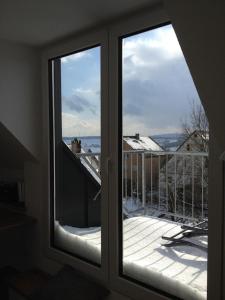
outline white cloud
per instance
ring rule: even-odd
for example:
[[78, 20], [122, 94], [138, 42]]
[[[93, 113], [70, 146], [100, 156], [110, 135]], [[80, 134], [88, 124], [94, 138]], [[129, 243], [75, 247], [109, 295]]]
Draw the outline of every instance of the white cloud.
[[[99, 96], [99, 89], [92, 89], [88, 88], [90, 89], [80, 88], [76, 88], [72, 90], [73, 94], [80, 95], [78, 96], [89, 98], [91, 100], [93, 99], [98, 100], [100, 101]], [[96, 99], [96, 95], [99, 98], [97, 99]]]
[[62, 113], [62, 133], [63, 137], [68, 136], [68, 137], [75, 136], [83, 136], [100, 135], [100, 121], [96, 119], [92, 119], [86, 120], [82, 119], [80, 115], [75, 115], [68, 113]]
[[62, 63], [67, 63], [71, 61], [77, 61], [84, 57], [86, 57], [90, 56], [90, 53], [86, 51], [81, 51], [83, 52], [80, 52], [70, 55], [62, 57], [61, 60]]
[[153, 134], [181, 132], [181, 120], [188, 110], [190, 100], [194, 98], [198, 102], [199, 98], [194, 85], [177, 39], [171, 25], [165, 28], [161, 28], [125, 39], [124, 38], [123, 47], [123, 112], [124, 110], [123, 121], [124, 131], [126, 135], [132, 135], [138, 131], [144, 135], [153, 135]]
[[150, 123], [146, 122], [146, 117], [142, 118], [130, 116], [124, 116], [123, 121], [124, 122], [123, 135], [127, 135], [132, 136], [138, 133], [143, 136], [149, 136], [158, 134], [171, 133], [177, 133], [181, 132], [181, 128], [178, 126], [172, 126], [161, 124], [163, 125], [159, 127], [150, 125], [148, 124]]
[[[136, 60], [137, 64], [142, 62], [143, 64], [142, 58], [143, 50], [148, 51], [148, 55], [149, 61], [144, 61], [145, 64], [151, 62], [151, 55], [155, 52], [159, 52], [162, 59], [172, 59], [177, 57], [182, 56], [182, 51], [181, 49], [175, 33], [172, 27], [167, 29], [159, 28], [155, 30], [154, 35], [147, 34], [146, 36], [141, 34], [134, 40], [133, 38], [129, 39], [124, 39], [123, 44], [123, 57], [125, 58], [134, 55]], [[153, 54], [153, 58], [156, 56]]]
[[[152, 135], [156, 134], [180, 132], [181, 128], [181, 118], [186, 115], [189, 107], [189, 103], [191, 99], [199, 100], [198, 95], [193, 84], [191, 77], [172, 26], [158, 29], [128, 38], [124, 39], [123, 46], [123, 107], [124, 113], [123, 117], [124, 135], [132, 135], [138, 132], [143, 135]], [[100, 131], [100, 87], [99, 78], [95, 76], [87, 83], [82, 83], [73, 89], [71, 98], [67, 97], [63, 107], [63, 136], [72, 136], [99, 135]], [[65, 64], [70, 60], [76, 60], [80, 59], [86, 55], [91, 55], [86, 51], [63, 58]]]
[[92, 113], [96, 115], [96, 119], [98, 115], [99, 117], [100, 111], [100, 95], [99, 90], [91, 89], [78, 88], [74, 88], [72, 91], [72, 95], [68, 97], [63, 97], [62, 106], [63, 111], [66, 112], [76, 111], [78, 113], [84, 113], [83, 118], [85, 118], [85, 117], [89, 118], [89, 116], [85, 115], [87, 113], [91, 111]]
[[130, 78], [139, 77], [139, 80], [144, 80], [151, 75], [151, 73], [163, 64], [169, 61], [178, 59], [182, 57], [183, 55], [176, 36], [174, 31], [172, 27], [168, 27], [167, 29], [163, 28], [159, 28], [154, 31], [154, 34], [150, 32], [138, 35], [135, 37], [124, 39], [123, 44], [123, 57], [124, 65], [123, 63], [124, 70], [123, 74], [125, 80]]

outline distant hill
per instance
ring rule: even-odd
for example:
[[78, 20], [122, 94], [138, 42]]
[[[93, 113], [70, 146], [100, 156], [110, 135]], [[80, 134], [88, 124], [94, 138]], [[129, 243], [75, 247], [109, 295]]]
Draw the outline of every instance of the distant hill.
[[168, 133], [170, 134], [165, 134], [155, 135], [151, 136], [162, 148], [168, 151], [176, 151], [177, 148], [182, 144], [185, 139], [185, 135], [181, 133]]

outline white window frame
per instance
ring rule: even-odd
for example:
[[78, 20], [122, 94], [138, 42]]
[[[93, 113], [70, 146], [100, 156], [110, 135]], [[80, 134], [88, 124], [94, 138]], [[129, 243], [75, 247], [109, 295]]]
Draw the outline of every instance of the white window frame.
[[[118, 144], [119, 120], [119, 71], [118, 67], [119, 59], [119, 52], [118, 41], [119, 37], [152, 28], [170, 21], [164, 9], [160, 7], [131, 16], [124, 21], [113, 23], [103, 30], [77, 36], [56, 44], [46, 49], [42, 56], [43, 116], [45, 132], [43, 150], [44, 155], [43, 168], [43, 183], [45, 199], [43, 199], [43, 209], [46, 213], [43, 224], [43, 233], [45, 233], [45, 252], [48, 257], [60, 262], [70, 264], [80, 271], [87, 273], [98, 279], [111, 289], [134, 299], [150, 299], [159, 300], [169, 298], [162, 293], [143, 286], [120, 276], [119, 263], [119, 240], [120, 236], [118, 223], [119, 219], [118, 190], [118, 166], [119, 148]], [[75, 51], [90, 47], [97, 44], [102, 44], [102, 75], [101, 79], [102, 103], [104, 103], [101, 109], [102, 123], [108, 126], [103, 126], [101, 134], [103, 145], [102, 152], [104, 171], [105, 184], [102, 185], [108, 187], [103, 193], [101, 211], [102, 209], [102, 263], [100, 268], [90, 264], [50, 247], [49, 214], [49, 203], [50, 195], [49, 178], [50, 174], [49, 163], [50, 159], [49, 154], [50, 145], [49, 140], [50, 135], [48, 105], [49, 101], [48, 80], [48, 60], [58, 56], [62, 56]], [[225, 248], [225, 239], [216, 239], [217, 225], [221, 229], [223, 225], [223, 217], [225, 213], [224, 207], [221, 202], [221, 195], [224, 184], [222, 181], [222, 171], [221, 164], [218, 159], [218, 153], [215, 153], [213, 139], [210, 139], [210, 156], [209, 179], [209, 219], [209, 236], [208, 275], [208, 299], [222, 299], [222, 294], [225, 289], [223, 285], [224, 276], [222, 270], [223, 268], [225, 274], [225, 260], [221, 259], [221, 267], [213, 264], [214, 256], [218, 255], [222, 258], [223, 252]], [[219, 199], [217, 205], [212, 204], [213, 189], [218, 184], [215, 184], [215, 176], [219, 176], [221, 191], [218, 191]], [[216, 170], [212, 171], [211, 161], [216, 162]], [[213, 131], [211, 131], [211, 138], [213, 135]]]
[[[45, 160], [43, 165], [44, 171], [44, 176], [43, 180], [48, 183], [48, 185], [44, 184], [44, 193], [46, 196], [44, 203], [43, 210], [45, 214], [44, 218], [45, 220], [43, 228], [45, 255], [49, 258], [64, 264], [70, 264], [82, 272], [87, 273], [96, 278], [107, 286], [108, 284], [108, 258], [108, 212], [108, 197], [107, 190], [104, 188], [108, 186], [108, 171], [106, 167], [108, 163], [109, 150], [108, 145], [108, 127], [103, 125], [107, 122], [108, 110], [108, 39], [108, 34], [104, 29], [81, 35], [44, 50], [42, 57], [43, 94], [44, 104], [44, 124], [45, 132], [43, 149]], [[51, 244], [51, 226], [50, 221], [51, 215], [50, 202], [55, 200], [51, 200], [51, 182], [52, 172], [50, 164], [51, 164], [51, 156], [55, 156], [51, 152], [54, 147], [54, 140], [52, 147], [50, 142], [51, 126], [51, 118], [48, 110], [53, 110], [52, 115], [53, 120], [52, 122], [54, 125], [54, 108], [49, 99], [50, 97], [54, 98], [54, 95], [51, 95], [52, 90], [54, 94], [54, 86], [51, 91], [49, 80], [51, 80], [49, 72], [49, 64], [51, 60], [90, 48], [97, 45], [101, 46], [101, 137], [102, 141], [101, 146], [101, 163], [102, 167], [101, 174], [102, 180], [101, 196], [102, 194], [101, 205], [101, 235], [102, 239], [101, 246], [101, 264], [99, 267], [93, 264], [87, 262], [73, 255], [57, 249]]]
[[120, 275], [119, 257], [121, 233], [119, 233], [119, 202], [122, 199], [118, 199], [119, 195], [119, 188], [118, 184], [119, 180], [119, 171], [118, 167], [119, 163], [119, 153], [120, 149], [118, 144], [119, 138], [119, 132], [121, 124], [120, 111], [121, 107], [120, 102], [120, 86], [119, 81], [120, 79], [119, 60], [122, 65], [122, 60], [120, 56], [119, 47], [119, 41], [121, 37], [157, 27], [169, 22], [168, 16], [166, 15], [164, 11], [159, 8], [149, 12], [143, 13], [139, 16], [135, 16], [127, 19], [123, 22], [118, 23], [110, 28], [110, 39], [109, 43], [110, 55], [109, 67], [110, 73], [109, 86], [110, 108], [111, 116], [110, 124], [114, 124], [110, 129], [112, 140], [110, 145], [111, 161], [113, 167], [110, 170], [109, 201], [110, 221], [109, 228], [111, 229], [109, 242], [110, 254], [110, 282], [113, 289], [129, 297], [142, 300], [147, 299], [152, 299], [156, 300], [169, 299], [167, 295], [162, 291], [158, 292], [154, 287], [148, 287], [134, 280], [132, 281]]

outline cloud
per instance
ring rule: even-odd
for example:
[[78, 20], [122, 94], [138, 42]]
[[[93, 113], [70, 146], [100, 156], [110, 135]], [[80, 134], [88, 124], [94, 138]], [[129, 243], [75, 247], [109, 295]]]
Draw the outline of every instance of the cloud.
[[83, 136], [100, 135], [100, 98], [98, 90], [92, 89], [77, 88], [73, 90], [73, 95], [69, 97], [63, 97], [62, 102], [62, 128], [63, 136]]
[[164, 126], [166, 127], [158, 126], [154, 126], [154, 124], [149, 127], [149, 125], [144, 118], [140, 118], [132, 116], [125, 116], [124, 119], [124, 123], [125, 121], [126, 125], [123, 129], [123, 135], [134, 135], [135, 133], [139, 133], [144, 136], [149, 136], [157, 134], [170, 133], [176, 133], [181, 132], [180, 128], [175, 126]]
[[143, 134], [149, 135], [157, 132], [171, 133], [173, 129], [176, 132], [181, 130], [181, 118], [185, 115], [189, 108], [190, 99], [195, 99], [199, 100], [199, 98], [181, 50], [174, 32], [171, 26], [170, 27], [157, 29], [152, 32], [139, 35], [124, 40], [123, 45], [123, 124], [124, 132], [129, 132], [129, 134], [133, 134], [138, 131]]
[[123, 74], [125, 79], [136, 78], [138, 74], [142, 70], [142, 76], [138, 79], [143, 80], [148, 78], [150, 74], [159, 68], [163, 64], [176, 59], [184, 57], [175, 34], [171, 26], [167, 29], [161, 28], [155, 30], [155, 31], [142, 34], [130, 38], [124, 39], [123, 46], [123, 57], [124, 65], [123, 63], [124, 70]]
[[68, 63], [72, 61], [77, 61], [85, 57], [89, 57], [91, 55], [90, 52], [89, 53], [87, 49], [86, 51], [79, 52], [71, 55], [65, 56], [61, 58], [61, 62], [65, 64], [66, 63]]
[[87, 100], [80, 97], [74, 94], [70, 97], [63, 97], [63, 104], [67, 106], [72, 111], [81, 112], [87, 109], [90, 105], [90, 104]]
[[65, 95], [62, 99], [63, 109], [63, 111], [67, 111], [67, 109], [71, 112], [81, 113], [90, 111], [94, 115], [98, 114], [99, 109], [100, 105], [100, 99], [99, 92], [94, 90], [78, 88], [73, 90], [73, 94], [71, 96], [65, 97]]
[[63, 111], [62, 116], [62, 135], [63, 137], [68, 136], [68, 137], [75, 136], [83, 136], [100, 135], [100, 120], [96, 119], [91, 119], [87, 120], [86, 118], [84, 121], [80, 115], [76, 115], [69, 113], [64, 113]]
[[179, 57], [183, 55], [178, 41], [175, 33], [172, 26], [166, 26], [166, 28], [160, 28], [137, 35], [126, 38], [123, 41], [123, 58], [132, 57], [132, 60], [135, 65], [156, 65], [159, 64], [154, 61], [159, 58], [163, 60], [168, 60]]
[[[171, 25], [160, 28], [123, 39], [123, 126], [124, 134], [128, 135], [132, 135], [137, 132], [146, 135], [161, 133], [171, 133], [181, 131], [181, 119], [186, 115], [190, 108], [190, 102], [194, 99], [200, 101], [175, 34]], [[96, 62], [96, 56], [87, 51], [83, 51], [63, 58], [61, 62], [66, 63], [79, 60], [87, 55], [91, 56], [91, 60], [82, 62], [82, 67], [78, 63], [76, 67], [76, 75], [74, 79], [69, 72], [70, 91], [73, 86], [72, 96], [64, 97], [62, 105], [64, 123], [63, 124], [63, 132], [67, 135], [71, 136], [78, 135], [98, 135], [100, 131], [100, 93], [99, 70], [93, 69], [90, 76], [80, 76], [88, 70], [90, 65], [94, 66]], [[71, 63], [66, 66], [66, 70], [69, 66], [75, 66]]]

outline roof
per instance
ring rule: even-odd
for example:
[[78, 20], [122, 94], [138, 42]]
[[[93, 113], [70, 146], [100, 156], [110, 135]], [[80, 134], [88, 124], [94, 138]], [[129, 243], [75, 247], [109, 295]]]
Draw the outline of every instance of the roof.
[[[198, 135], [196, 136], [203, 137], [203, 133], [201, 131], [195, 130], [191, 133], [191, 134], [187, 136], [184, 140], [178, 147], [176, 151], [177, 151], [181, 150], [184, 145], [190, 140], [193, 139], [193, 136]], [[209, 141], [209, 133], [205, 133], [206, 140]]]
[[138, 140], [136, 137], [129, 136], [131, 137], [124, 137], [123, 139], [132, 149], [137, 150], [144, 150], [159, 151], [163, 151], [162, 147], [158, 144], [151, 138], [147, 136], [140, 136]]

